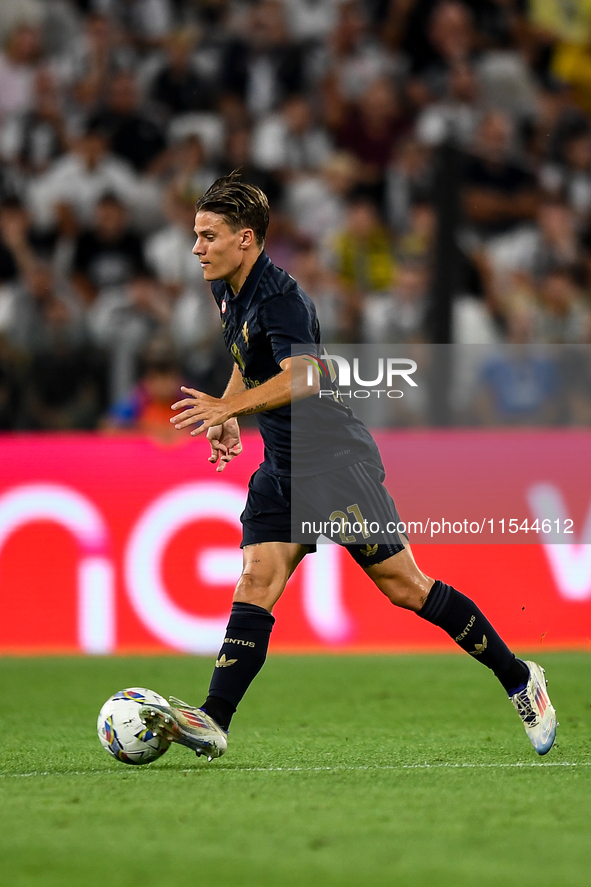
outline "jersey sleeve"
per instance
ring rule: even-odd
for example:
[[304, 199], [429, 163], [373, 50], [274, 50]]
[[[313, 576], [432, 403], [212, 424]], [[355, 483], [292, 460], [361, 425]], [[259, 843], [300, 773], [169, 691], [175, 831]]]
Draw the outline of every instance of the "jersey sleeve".
[[265, 302], [261, 307], [261, 315], [264, 328], [270, 341], [275, 361], [279, 364], [283, 360], [296, 354], [307, 354], [317, 351], [319, 337], [318, 332], [318, 321], [312, 304], [308, 305], [304, 299], [295, 292], [290, 292], [276, 295]]

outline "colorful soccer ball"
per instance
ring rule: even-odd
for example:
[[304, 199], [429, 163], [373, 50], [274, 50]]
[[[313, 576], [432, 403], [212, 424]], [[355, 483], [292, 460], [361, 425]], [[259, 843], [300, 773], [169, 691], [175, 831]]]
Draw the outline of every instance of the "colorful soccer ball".
[[142, 722], [139, 717], [139, 709], [141, 705], [153, 703], [167, 706], [167, 701], [156, 692], [142, 688], [129, 688], [117, 692], [106, 701], [98, 715], [97, 728], [99, 739], [104, 748], [119, 761], [132, 765], [147, 764], [162, 756], [170, 746], [169, 741], [151, 732]]

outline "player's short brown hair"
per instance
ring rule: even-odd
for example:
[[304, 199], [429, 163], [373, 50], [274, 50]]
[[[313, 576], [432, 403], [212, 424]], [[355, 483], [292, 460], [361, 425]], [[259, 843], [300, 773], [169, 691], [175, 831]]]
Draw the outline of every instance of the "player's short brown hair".
[[267, 197], [261, 189], [241, 181], [241, 173], [238, 168], [229, 175], [217, 179], [195, 204], [196, 212], [203, 211], [213, 212], [222, 216], [230, 228], [235, 231], [245, 228], [251, 228], [259, 245], [263, 245], [269, 222], [269, 205]]

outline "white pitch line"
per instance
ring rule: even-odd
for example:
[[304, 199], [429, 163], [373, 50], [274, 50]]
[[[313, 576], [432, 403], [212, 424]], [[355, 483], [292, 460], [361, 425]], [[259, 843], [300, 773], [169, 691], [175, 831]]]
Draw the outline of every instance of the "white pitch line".
[[[298, 767], [288, 768], [277, 767], [263, 768], [234, 768], [239, 772], [306, 772], [329, 771], [377, 771], [429, 769], [461, 769], [514, 768], [535, 767], [533, 768], [591, 766], [591, 761], [586, 762], [523, 762], [501, 763], [465, 763], [461, 764], [447, 763], [426, 763], [391, 765], [339, 765], [332, 767], [316, 767], [302, 768]], [[233, 768], [224, 768], [231, 772]]]
[[[220, 767], [218, 772], [229, 773], [251, 772], [264, 773], [279, 772], [283, 773], [332, 772], [355, 772], [421, 770], [448, 769], [452, 770], [465, 769], [508, 769], [570, 767], [591, 767], [591, 761], [577, 762], [554, 761], [540, 762], [533, 762], [489, 763], [425, 763], [390, 765], [345, 765], [310, 767]], [[20, 773], [0, 773], [0, 778], [28, 778], [57, 776], [62, 777], [98, 775], [122, 775], [125, 771], [93, 769], [89, 770], [65, 772], [35, 771]], [[163, 768], [156, 768], [150, 772], [166, 773], [173, 772]], [[175, 772], [190, 773], [201, 772], [198, 770], [184, 770]]]

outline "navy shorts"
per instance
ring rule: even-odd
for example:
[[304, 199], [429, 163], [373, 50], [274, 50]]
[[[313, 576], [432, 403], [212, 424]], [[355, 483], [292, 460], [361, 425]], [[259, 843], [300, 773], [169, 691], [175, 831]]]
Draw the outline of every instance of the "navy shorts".
[[[383, 485], [384, 471], [371, 463], [361, 462], [318, 475], [294, 478], [274, 475], [265, 470], [264, 464], [251, 476], [246, 505], [241, 517], [243, 532], [242, 546], [272, 541], [295, 542], [307, 545], [311, 551], [315, 551], [317, 538], [322, 535], [342, 545], [361, 566], [369, 566], [383, 561], [402, 550], [408, 540], [405, 532], [400, 532], [400, 519], [394, 501]], [[340, 532], [336, 515], [341, 515]]]

